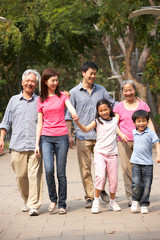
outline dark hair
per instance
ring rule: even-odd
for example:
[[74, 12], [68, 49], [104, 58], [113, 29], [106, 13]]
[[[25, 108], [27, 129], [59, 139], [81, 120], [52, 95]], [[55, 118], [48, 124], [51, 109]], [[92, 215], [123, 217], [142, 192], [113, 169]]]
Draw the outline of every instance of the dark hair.
[[98, 73], [98, 68], [96, 64], [93, 62], [85, 62], [81, 67], [81, 71], [86, 72], [88, 72], [86, 71], [90, 68], [93, 69], [97, 69], [96, 70]]
[[[48, 88], [46, 84], [46, 81], [51, 77], [57, 76], [59, 75], [55, 70], [51, 68], [47, 68], [47, 70], [46, 68], [42, 74], [41, 83], [41, 88], [40, 97], [42, 103], [48, 96]], [[61, 95], [61, 94], [59, 90], [58, 89], [58, 84], [57, 87], [55, 91], [55, 93], [59, 98]]]
[[147, 111], [143, 110], [139, 110], [135, 111], [132, 115], [132, 119], [135, 124], [135, 121], [139, 118], [145, 118], [147, 121], [148, 123], [149, 119], [149, 113]]
[[100, 105], [105, 104], [109, 107], [111, 111], [110, 112], [110, 117], [114, 117], [115, 115], [113, 111], [112, 105], [109, 101], [105, 99], [102, 99], [98, 101], [96, 107], [96, 114], [95, 118], [97, 119], [99, 123], [103, 124], [100, 120], [100, 116], [98, 112], [98, 109]]

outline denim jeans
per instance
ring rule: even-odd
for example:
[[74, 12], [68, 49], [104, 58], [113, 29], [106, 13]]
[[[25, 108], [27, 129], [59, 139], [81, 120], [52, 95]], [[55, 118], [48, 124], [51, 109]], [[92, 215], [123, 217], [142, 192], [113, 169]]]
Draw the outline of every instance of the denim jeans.
[[[44, 161], [44, 165], [45, 169], [47, 186], [48, 186], [49, 197], [51, 201], [57, 203], [57, 197], [58, 199], [58, 208], [66, 208], [67, 190], [66, 168], [67, 155], [69, 146], [69, 144], [68, 135], [64, 135], [62, 136], [41, 136], [42, 152]], [[55, 169], [54, 164], [54, 154], [56, 157], [56, 167], [57, 171], [58, 187], [58, 198], [57, 195], [56, 186], [54, 173]]]
[[150, 202], [149, 200], [151, 188], [151, 186], [153, 178], [153, 165], [144, 165], [134, 164], [132, 168], [132, 200], [134, 201], [138, 201], [140, 206], [149, 206]]

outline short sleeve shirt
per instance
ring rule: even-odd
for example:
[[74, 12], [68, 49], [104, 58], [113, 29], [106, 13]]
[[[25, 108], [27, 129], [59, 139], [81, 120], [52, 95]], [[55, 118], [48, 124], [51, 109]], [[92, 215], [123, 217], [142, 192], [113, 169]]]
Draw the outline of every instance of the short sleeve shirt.
[[157, 144], [155, 143], [159, 142], [159, 139], [155, 132], [150, 129], [147, 127], [144, 132], [140, 133], [135, 129], [133, 130], [134, 144], [133, 152], [130, 161], [131, 163], [143, 165], [153, 165], [152, 150], [152, 144]]
[[43, 114], [43, 126], [41, 135], [50, 136], [60, 136], [68, 134], [68, 129], [65, 120], [65, 103], [68, 99], [69, 101], [69, 97], [61, 93], [61, 96], [59, 97], [56, 95], [50, 96], [43, 102], [40, 101], [40, 97], [38, 100], [37, 108], [38, 112], [44, 113]]
[[[115, 106], [113, 110], [115, 113], [119, 114], [119, 127], [122, 132], [129, 138], [129, 141], [133, 141], [133, 136], [132, 132], [135, 127], [135, 125], [133, 121], [132, 120], [132, 115], [135, 111], [140, 110], [144, 110], [148, 112], [150, 112], [150, 109], [148, 105], [143, 101], [139, 101], [139, 105], [138, 105], [137, 109], [133, 110], [129, 110], [125, 108], [124, 103], [123, 101], [122, 101]], [[118, 140], [122, 141], [121, 140], [121, 139], [118, 135]]]
[[96, 128], [97, 135], [96, 144], [94, 150], [94, 151], [107, 155], [115, 155], [118, 153], [116, 139], [116, 132], [118, 121], [119, 120], [115, 117], [114, 117], [110, 120], [105, 120], [101, 118], [100, 117], [100, 121], [103, 123], [99, 123], [97, 119], [96, 122], [97, 125]]

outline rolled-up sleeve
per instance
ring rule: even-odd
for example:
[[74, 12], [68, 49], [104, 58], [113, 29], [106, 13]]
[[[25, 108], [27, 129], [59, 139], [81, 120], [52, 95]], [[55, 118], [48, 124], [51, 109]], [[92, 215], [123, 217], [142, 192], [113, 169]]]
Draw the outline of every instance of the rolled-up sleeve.
[[7, 106], [3, 119], [1, 123], [0, 124], [0, 129], [6, 129], [8, 132], [12, 124], [12, 116], [11, 112], [12, 98], [11, 98]]

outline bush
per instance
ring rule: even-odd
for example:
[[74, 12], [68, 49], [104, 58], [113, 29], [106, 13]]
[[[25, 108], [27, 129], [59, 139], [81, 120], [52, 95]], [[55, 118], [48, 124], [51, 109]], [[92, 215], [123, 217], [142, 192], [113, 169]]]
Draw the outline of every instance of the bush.
[[155, 122], [159, 125], [157, 126], [160, 126], [160, 114], [157, 114], [154, 118]]

